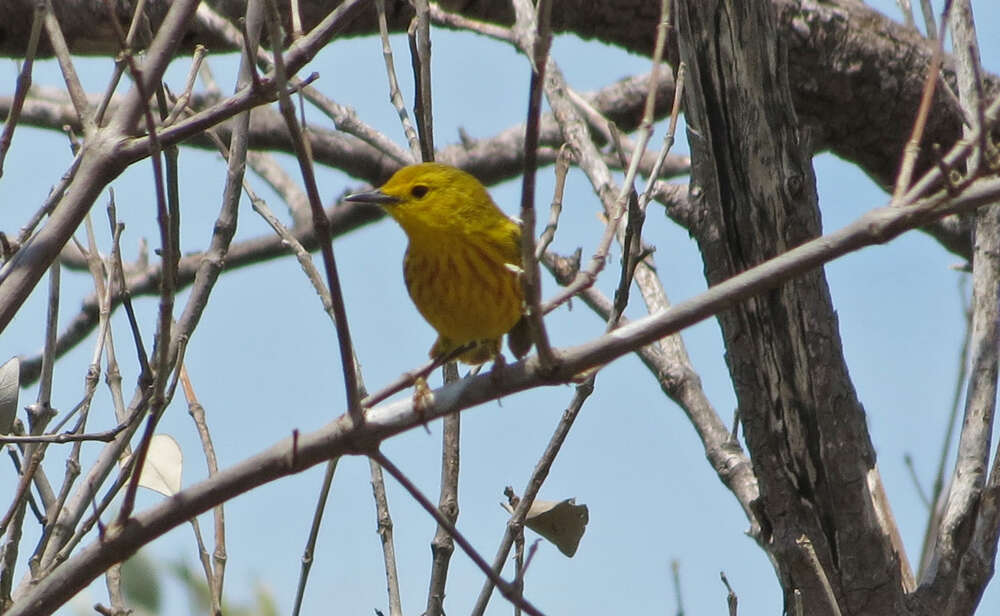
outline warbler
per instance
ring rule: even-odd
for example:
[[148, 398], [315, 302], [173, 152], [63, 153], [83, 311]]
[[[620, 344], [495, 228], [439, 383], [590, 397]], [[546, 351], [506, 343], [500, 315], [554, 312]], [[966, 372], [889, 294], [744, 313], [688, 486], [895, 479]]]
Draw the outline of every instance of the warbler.
[[457, 357], [461, 362], [476, 365], [499, 356], [502, 336], [508, 334], [508, 347], [517, 358], [523, 357], [531, 347], [527, 324], [522, 315], [523, 298], [521, 284], [520, 226], [496, 205], [483, 185], [472, 174], [444, 164], [422, 163], [400, 168], [380, 189], [348, 195], [346, 201], [379, 204], [401, 226], [409, 240], [403, 263], [404, 278], [410, 297], [423, 317], [439, 334], [428, 355], [435, 360], [468, 345]]

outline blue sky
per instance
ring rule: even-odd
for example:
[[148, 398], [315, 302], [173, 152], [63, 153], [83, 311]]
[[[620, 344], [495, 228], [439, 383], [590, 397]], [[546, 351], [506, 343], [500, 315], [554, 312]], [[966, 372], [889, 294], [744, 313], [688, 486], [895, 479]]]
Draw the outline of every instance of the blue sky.
[[[712, 473], [691, 427], [638, 361], [629, 356], [605, 368], [540, 496], [552, 500], [573, 497], [590, 507], [590, 525], [573, 560], [542, 543], [529, 572], [525, 594], [544, 611], [575, 614], [673, 612], [670, 560], [680, 560], [685, 609], [690, 613], [725, 613], [725, 592], [718, 573], [725, 570], [746, 614], [779, 613], [781, 593], [765, 554], [744, 533], [748, 525], [735, 500]], [[911, 559], [918, 557], [926, 514], [902, 460], [909, 453], [925, 487], [931, 481], [952, 396], [963, 327], [957, 259], [921, 233], [909, 233], [888, 244], [849, 255], [826, 267], [852, 377], [867, 411], [881, 471]], [[287, 258], [224, 274], [188, 349], [187, 366], [212, 430], [221, 464], [231, 466], [292, 432], [316, 429], [343, 411], [335, 333], [294, 259]], [[507, 517], [499, 506], [505, 484], [520, 491], [574, 391], [567, 386], [525, 392], [463, 413], [459, 528], [491, 560]], [[403, 232], [385, 220], [335, 241], [350, 323], [368, 387], [373, 390], [422, 362], [435, 336], [411, 305], [402, 282]], [[228, 539], [227, 596], [238, 602], [250, 600], [255, 582], [268, 587], [286, 613], [294, 596], [300, 559], [323, 470], [316, 468], [239, 497], [226, 505]], [[385, 611], [385, 586], [366, 459], [347, 458], [338, 467], [303, 613], [371, 614], [373, 607]], [[527, 63], [506, 46], [467, 34], [434, 32], [435, 126], [438, 146], [458, 142], [458, 128], [483, 138], [521, 121], [526, 104]], [[388, 105], [379, 42], [370, 38], [334, 42], [309, 68], [321, 74], [318, 87], [402, 144], [403, 138], [394, 110]], [[4, 231], [16, 230], [65, 170], [71, 158], [64, 136], [19, 126], [0, 186]], [[434, 523], [398, 486], [388, 479], [405, 613], [419, 613], [424, 607]], [[211, 152], [181, 151], [182, 250], [200, 250], [208, 239], [222, 192], [223, 162]], [[825, 230], [837, 229], [887, 198], [859, 171], [828, 154], [815, 159]], [[667, 292], [675, 302], [705, 289], [695, 243], [652, 204], [646, 227]], [[552, 50], [572, 87], [584, 92], [649, 68], [649, 60], [575, 38], [561, 37]], [[710, 320], [684, 331], [684, 338], [709, 398], [728, 422], [735, 404], [716, 323]], [[140, 236], [156, 245], [149, 165], [144, 162], [114, 181], [120, 218], [128, 224], [123, 242], [127, 258], [134, 258]], [[601, 233], [600, 207], [581, 172], [572, 172], [555, 250], [591, 252]], [[439, 482], [440, 422], [387, 441], [383, 451], [435, 500]], [[0, 339], [0, 357], [34, 353], [41, 345], [44, 293], [36, 293]], [[182, 402], [175, 400], [159, 429], [176, 437], [185, 454], [184, 482], [187, 486], [206, 476], [196, 434]], [[94, 347], [91, 337], [57, 365], [53, 405], [68, 409], [82, 396], [84, 371]], [[556, 345], [576, 344], [601, 332], [604, 324], [578, 302], [546, 319]], [[467, 612], [479, 591], [481, 576], [465, 555], [455, 552], [445, 607], [452, 615]], [[154, 560], [196, 562], [191, 530], [182, 526], [147, 548]], [[64, 273], [62, 322], [74, 315], [91, 282], [84, 274]], [[87, 90], [102, 91], [112, 60], [103, 58], [80, 62]], [[338, 172], [322, 170], [318, 180], [326, 199], [362, 185]], [[135, 377], [122, 314], [114, 320], [127, 392]], [[243, 199], [238, 240], [269, 232]], [[521, 184], [512, 182], [490, 189], [499, 206], [514, 214]], [[975, 2], [980, 32], [995, 30], [1000, 14], [992, 2]], [[156, 302], [142, 298], [136, 303], [145, 336], [153, 336]], [[982, 54], [986, 69], [1000, 72], [1000, 43], [984, 36]], [[228, 55], [209, 60], [225, 91], [236, 59]], [[95, 426], [112, 421], [108, 397], [101, 386], [94, 407]], [[37, 84], [60, 85], [55, 64], [43, 62], [34, 76]], [[410, 88], [404, 40], [394, 38], [400, 79]], [[548, 169], [539, 175], [538, 202], [549, 202], [553, 176]], [[61, 452], [51, 448], [46, 470], [53, 478], [62, 478]], [[180, 59], [167, 79], [179, 91], [188, 63]], [[1000, 592], [993, 588], [983, 602], [983, 614], [1000, 610]], [[611, 293], [617, 252], [598, 286]], [[100, 582], [76, 605], [105, 601]], [[280, 202], [254, 177], [251, 184], [281, 213]], [[104, 249], [109, 246], [101, 207], [94, 216]], [[186, 603], [173, 599], [164, 614], [186, 614]], [[509, 614], [507, 603], [494, 597], [489, 614]], [[139, 507], [148, 507], [163, 497], [143, 492]], [[14, 485], [10, 466], [0, 473], [0, 486]], [[8, 61], [0, 70], [10, 84], [17, 69]], [[98, 449], [88, 444], [83, 453], [84, 467]], [[872, 3], [895, 16], [894, 2]], [[552, 296], [556, 284], [546, 279], [543, 293]], [[325, 124], [319, 113], [309, 111], [310, 122]], [[36, 395], [31, 388], [22, 393], [22, 404]], [[292, 158], [278, 155], [295, 174]], [[637, 297], [629, 314], [641, 315]], [[35, 543], [29, 524], [25, 546]], [[675, 151], [686, 152], [682, 134]]]

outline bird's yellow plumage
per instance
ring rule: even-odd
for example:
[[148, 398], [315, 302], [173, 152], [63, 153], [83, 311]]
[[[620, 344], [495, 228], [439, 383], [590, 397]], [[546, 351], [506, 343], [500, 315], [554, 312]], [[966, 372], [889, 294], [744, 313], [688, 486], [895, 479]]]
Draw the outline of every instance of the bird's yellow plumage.
[[469, 173], [443, 164], [424, 163], [400, 168], [380, 189], [348, 196], [347, 200], [380, 204], [408, 235], [409, 243], [404, 260], [404, 277], [410, 296], [423, 317], [440, 334], [429, 354], [435, 359], [471, 343], [475, 346], [457, 358], [467, 363], [479, 364], [499, 354], [501, 338], [510, 331], [509, 346], [516, 356], [523, 356], [531, 345], [522, 317], [522, 292], [518, 274], [520, 270], [520, 227], [497, 207], [482, 184]]

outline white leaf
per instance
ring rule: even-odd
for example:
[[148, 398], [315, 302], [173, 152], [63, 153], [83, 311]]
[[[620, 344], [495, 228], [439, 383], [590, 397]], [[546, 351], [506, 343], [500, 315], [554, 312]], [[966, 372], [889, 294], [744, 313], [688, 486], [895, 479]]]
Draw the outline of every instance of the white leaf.
[[183, 460], [180, 447], [174, 438], [165, 434], [155, 434], [151, 439], [147, 457], [139, 478], [139, 485], [155, 491], [167, 496], [171, 496], [180, 491]]
[[0, 434], [9, 434], [13, 426], [18, 405], [19, 387], [19, 377], [20, 363], [18, 357], [14, 357], [0, 366]]

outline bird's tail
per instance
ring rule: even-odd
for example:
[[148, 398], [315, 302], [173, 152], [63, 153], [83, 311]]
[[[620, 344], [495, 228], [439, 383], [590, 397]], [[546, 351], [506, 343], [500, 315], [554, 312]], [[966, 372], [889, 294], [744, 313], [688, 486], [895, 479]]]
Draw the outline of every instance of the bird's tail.
[[532, 346], [532, 341], [530, 331], [526, 317], [522, 316], [520, 319], [507, 334], [507, 342], [510, 350], [519, 360], [527, 355]]

